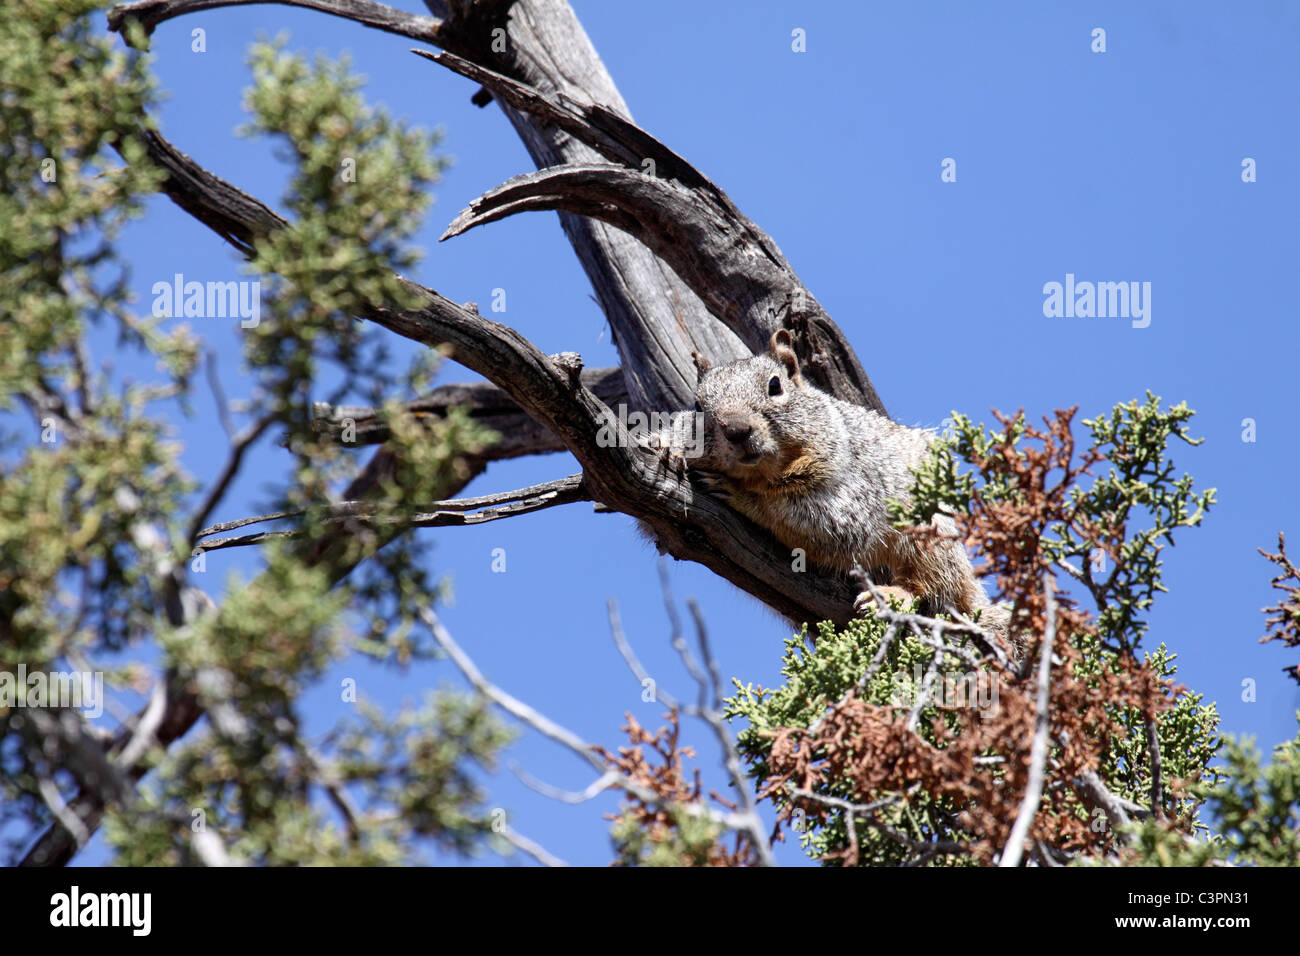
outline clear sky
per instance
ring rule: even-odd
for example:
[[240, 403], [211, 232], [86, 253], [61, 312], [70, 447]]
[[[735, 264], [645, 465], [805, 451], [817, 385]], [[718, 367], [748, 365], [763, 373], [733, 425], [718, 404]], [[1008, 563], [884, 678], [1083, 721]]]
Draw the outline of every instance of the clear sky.
[[[1272, 568], [1255, 552], [1286, 530], [1300, 549], [1300, 514], [1295, 497], [1297, 159], [1300, 155], [1300, 7], [1292, 3], [778, 2], [771, 0], [660, 0], [656, 4], [574, 0], [576, 10], [639, 123], [710, 176], [774, 239], [853, 344], [893, 417], [906, 423], [936, 427], [953, 408], [988, 422], [990, 407], [1041, 414], [1078, 404], [1082, 419], [1152, 390], [1170, 403], [1189, 402], [1202, 447], [1175, 449], [1175, 462], [1221, 498], [1202, 528], [1183, 532], [1164, 558], [1168, 589], [1151, 614], [1153, 645], [1163, 639], [1179, 655], [1180, 679], [1219, 704], [1225, 731], [1256, 734], [1266, 748], [1295, 733], [1300, 694], [1279, 672], [1296, 654], [1259, 643]], [[471, 106], [472, 84], [407, 52], [412, 42], [299, 9], [264, 5], [211, 11], [162, 25], [153, 38], [159, 77], [171, 96], [160, 112], [161, 130], [185, 153], [275, 206], [286, 178], [268, 143], [236, 139], [249, 41], [287, 28], [294, 51], [351, 52], [371, 99], [420, 124], [445, 128], [444, 149], [455, 156], [420, 241], [428, 253], [416, 277], [457, 301], [491, 302], [493, 288], [507, 290], [507, 321], [547, 352], [578, 350], [591, 367], [617, 363], [602, 316], [553, 213], [527, 214], [437, 245], [444, 226], [475, 196], [532, 165], [499, 109]], [[647, 703], [609, 638], [605, 600], [618, 601], [629, 637], [654, 677], [680, 695], [694, 692], [668, 643], [654, 552], [626, 518], [579, 505], [476, 527], [419, 532], [434, 538], [433, 571], [453, 578], [456, 603], [441, 614], [489, 679], [590, 740], [616, 747], [624, 711], [655, 727], [663, 707]], [[673, 588], [700, 601], [724, 675], [776, 684], [785, 625], [754, 601], [700, 567], [673, 563]], [[124, 238], [141, 310], [148, 310], [151, 284], [182, 271], [189, 280], [239, 279], [239, 259], [214, 235], [160, 197]], [[484, 782], [516, 828], [574, 864], [608, 863], [610, 796], [576, 807], [533, 794], [505, 767]], [[365, 696], [392, 709], [435, 686], [459, 684], [450, 663], [420, 666], [402, 677], [351, 659], [303, 699], [310, 728], [321, 733], [342, 716], [338, 681], [354, 676]], [[1046, 318], [1043, 285], [1075, 279], [1151, 283], [1149, 326], [1122, 318]], [[592, 780], [587, 766], [527, 731], [508, 759], [552, 785], [579, 791]], [[176, 420], [189, 469], [210, 481], [225, 457], [210, 399], [200, 390], [194, 420]], [[287, 463], [273, 441], [262, 443], [216, 521], [256, 512]], [[511, 489], [577, 471], [568, 454], [493, 465], [466, 493]], [[239, 322], [209, 319], [200, 330], [219, 354], [228, 393], [240, 398]], [[216, 593], [229, 570], [255, 573], [255, 553], [224, 551], [209, 556], [205, 587]], [[711, 786], [725, 783], [704, 727], [688, 725]], [[207, 53], [190, 52], [189, 30], [207, 30]], [[782, 863], [804, 862], [794, 845], [777, 847]], [[491, 572], [494, 548], [505, 548], [507, 573]], [[956, 183], [940, 181], [944, 159], [956, 160]], [[1244, 158], [1256, 160], [1257, 182], [1242, 182]], [[806, 53], [790, 49], [794, 29], [806, 30]], [[1094, 28], [1105, 29], [1106, 52], [1092, 52]], [[1241, 700], [1245, 680], [1258, 682], [1255, 701]], [[440, 381], [475, 378], [449, 366]], [[1244, 419], [1255, 421], [1255, 441], [1243, 441]]]

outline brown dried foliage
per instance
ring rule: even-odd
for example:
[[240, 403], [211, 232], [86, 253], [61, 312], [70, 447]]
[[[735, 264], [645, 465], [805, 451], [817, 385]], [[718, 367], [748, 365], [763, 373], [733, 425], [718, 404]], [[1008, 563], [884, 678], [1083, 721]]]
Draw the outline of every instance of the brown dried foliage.
[[[600, 747], [592, 748], [631, 783], [652, 792], [656, 798], [652, 803], [629, 793], [622, 814], [606, 815], [611, 820], [630, 814], [650, 844], [669, 843], [679, 836], [678, 814], [686, 807], [707, 809], [700, 773], [697, 767], [688, 779], [683, 760], [696, 757], [694, 748], [680, 743], [679, 712], [674, 709], [665, 714], [667, 724], [652, 735], [628, 712], [623, 730], [628, 734], [629, 745], [620, 748], [617, 756]], [[724, 844], [725, 834], [719, 834], [703, 852], [704, 862], [699, 862], [690, 854], [683, 853], [679, 858], [682, 865], [727, 866], [752, 866], [758, 864], [757, 855], [746, 833], [736, 830], [730, 849]], [[712, 791], [708, 797], [718, 806], [730, 811], [736, 806]], [[648, 747], [655, 759], [647, 756]]]
[[[1055, 603], [1055, 637], [1050, 675], [1049, 725], [1052, 744], [1040, 806], [1029, 832], [1028, 846], [1037, 847], [1037, 840], [1067, 853], [1104, 851], [1111, 838], [1109, 829], [1096, 833], [1090, 825], [1095, 807], [1079, 780], [1093, 770], [1121, 730], [1113, 718], [1119, 708], [1136, 707], [1150, 721], [1171, 705], [1176, 688], [1129, 652], [1122, 653], [1116, 667], [1090, 676], [1081, 673], [1080, 638], [1097, 635], [1093, 618], [1065, 594], [1045, 594], [1042, 579], [1054, 570], [1041, 544], [1045, 530], [1055, 523], [1069, 523], [1084, 538], [1116, 557], [1123, 530], [1107, 539], [1077, 513], [1069, 499], [1069, 488], [1103, 456], [1093, 447], [1076, 460], [1070, 409], [1045, 420], [1046, 430], [1027, 426], [1024, 437], [1041, 443], [1037, 449], [1005, 442], [973, 466], [985, 480], [1003, 480], [1020, 491], [1018, 502], [990, 501], [977, 494], [959, 523], [966, 538], [989, 562], [982, 570], [996, 575], [999, 599], [1011, 603], [1021, 662], [992, 670], [998, 683], [998, 707], [994, 715], [968, 707], [942, 711], [956, 722], [956, 732], [939, 717], [933, 722], [934, 745], [906, 726], [910, 707], [874, 705], [852, 692], [832, 707], [810, 735], [803, 727], [777, 730], [762, 796], [789, 795], [794, 787], [810, 792], [830, 782], [852, 786], [847, 799], [861, 805], [920, 786], [972, 840], [960, 848], [982, 864], [992, 864], [1003, 850], [1017, 816], [1030, 776], [1030, 747], [1036, 720], [1037, 667], [1046, 630], [1049, 599]], [[904, 835], [866, 816], [858, 818], [917, 850], [911, 862], [928, 860], [936, 853], [930, 834]], [[781, 819], [788, 822], [797, 810], [825, 823], [841, 810], [816, 799], [801, 797], [785, 804]], [[858, 864], [858, 846], [851, 829], [849, 845], [839, 857], [843, 865]], [[976, 761], [989, 756], [1002, 757], [1000, 764]], [[1005, 427], [1013, 420], [998, 416]]]
[[[1278, 533], [1278, 553], [1270, 553], [1262, 549], [1258, 549], [1261, 555], [1279, 567], [1281, 571], [1271, 582], [1273, 588], [1284, 593], [1276, 604], [1262, 608], [1263, 612], [1271, 615], [1266, 622], [1266, 635], [1260, 639], [1261, 643], [1277, 641], [1290, 648], [1300, 647], [1300, 573], [1286, 555], [1284, 534]], [[1300, 664], [1282, 669], [1295, 681], [1300, 684]]]

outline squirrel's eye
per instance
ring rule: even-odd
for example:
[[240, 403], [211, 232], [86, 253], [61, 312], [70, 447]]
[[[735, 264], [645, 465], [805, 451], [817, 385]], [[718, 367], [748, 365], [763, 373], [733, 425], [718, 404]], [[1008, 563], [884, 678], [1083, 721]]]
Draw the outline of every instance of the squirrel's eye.
[[768, 392], [769, 396], [776, 396], [782, 394], [782, 386], [779, 376], [773, 376], [768, 383]]

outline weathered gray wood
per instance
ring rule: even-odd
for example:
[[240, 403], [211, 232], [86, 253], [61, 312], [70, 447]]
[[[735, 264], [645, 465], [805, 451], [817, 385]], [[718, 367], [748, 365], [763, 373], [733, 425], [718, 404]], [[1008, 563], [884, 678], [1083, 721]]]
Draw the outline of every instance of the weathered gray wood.
[[[622, 361], [628, 392], [636, 408], [671, 410], [690, 407], [696, 374], [690, 353], [695, 349], [722, 363], [744, 357], [749, 351], [736, 335], [712, 317], [674, 272], [632, 237], [604, 223], [562, 211], [560, 222], [584, 269], [607, 318]], [[523, 0], [508, 7], [506, 52], [492, 52], [490, 30], [499, 23], [476, 6], [428, 0], [425, 5], [467, 39], [465, 49], [444, 41], [443, 48], [522, 82], [544, 94], [565, 96], [578, 103], [599, 104], [630, 120], [630, 111], [570, 6], [563, 0]], [[501, 106], [539, 169], [561, 164], [598, 162], [600, 157], [591, 147], [556, 127], [501, 102]]]
[[[795, 621], [848, 620], [856, 590], [848, 582], [789, 570], [789, 552], [763, 531], [709, 495], [697, 493], [688, 482], [662, 467], [656, 453], [631, 441], [620, 426], [613, 446], [603, 441], [600, 434], [610, 420], [610, 409], [583, 380], [580, 360], [572, 352], [548, 358], [515, 329], [493, 321], [418, 284], [402, 280], [422, 307], [402, 310], [371, 306], [359, 314], [396, 333], [427, 345], [450, 350], [450, 357], [495, 383], [510, 398], [565, 444], [583, 467], [586, 486], [593, 500], [642, 520], [656, 534], [661, 547], [678, 558], [700, 562]], [[256, 236], [287, 224], [262, 203], [202, 168], [156, 133], [144, 137], [152, 160], [167, 172], [167, 191], [182, 207], [239, 246], [250, 246]], [[363, 497], [353, 490], [349, 498]]]
[[108, 13], [109, 29], [120, 32], [127, 19], [137, 21], [150, 35], [160, 23], [181, 15], [222, 7], [244, 5], [254, 2], [277, 2], [287, 5], [303, 7], [344, 18], [365, 26], [426, 42], [438, 42], [441, 23], [435, 18], [415, 15], [369, 0], [135, 0], [115, 5]]
[[[616, 166], [586, 178], [572, 174], [575, 170], [604, 167], [556, 166], [516, 178], [479, 198], [448, 229], [443, 239], [516, 212], [551, 208], [599, 219], [632, 234], [673, 269], [712, 313], [737, 335], [751, 351], [763, 351], [773, 332], [782, 327], [794, 330], [796, 345], [810, 380], [833, 395], [884, 413], [885, 409], [842, 331], [803, 285], [773, 240], [740, 212], [725, 192], [679, 155], [616, 112], [601, 105], [576, 103], [563, 94], [550, 95], [452, 54], [414, 51], [484, 85], [502, 102], [533, 117], [544, 129], [557, 129], [580, 140]], [[559, 187], [558, 194], [547, 194], [552, 185]]]
[[[679, 558], [699, 561], [794, 620], [845, 619], [851, 614], [852, 585], [788, 571], [788, 556], [770, 536], [673, 475], [656, 473], [654, 456], [641, 448], [602, 448], [596, 439], [609, 411], [581, 380], [579, 364], [570, 360], [563, 371], [515, 330], [489, 321], [434, 292], [411, 284], [428, 304], [419, 310], [369, 309], [364, 316], [395, 332], [432, 346], [451, 346], [451, 357], [488, 378], [563, 442], [584, 466], [592, 496], [605, 505], [642, 519], [657, 535], [660, 547]], [[571, 167], [534, 174], [502, 189], [519, 190], [524, 201], [537, 196], [528, 190], [536, 180], [577, 181], [569, 196], [581, 198], [579, 186], [609, 199], [617, 214], [635, 196], [650, 196], [644, 208], [659, 209], [662, 229], [697, 244], [700, 256], [722, 256], [707, 217], [719, 216], [728, 229], [746, 231], [745, 242], [762, 252], [766, 295], [774, 295], [786, 266], [776, 247], [687, 166], [683, 182], [645, 176], [625, 168], [604, 165]], [[168, 172], [166, 190], [179, 204], [240, 248], [248, 249], [255, 236], [285, 225], [270, 208], [205, 170], [155, 133], [145, 138], [152, 158]], [[634, 275], [643, 301], [658, 302], [662, 297], [663, 263], [631, 272], [615, 267], [625, 242], [637, 242], [624, 232], [607, 234], [590, 231], [592, 261], [608, 269], [620, 295], [631, 294]], [[555, 11], [564, 30], [581, 32], [566, 5], [558, 0], [527, 0], [510, 8], [512, 23], [535, 2]], [[616, 96], [584, 35], [576, 45], [589, 53], [582, 66], [593, 78], [597, 95]], [[646, 357], [670, 339], [662, 328], [646, 327], [639, 354]], [[613, 117], [607, 125], [617, 137], [637, 136]], [[553, 67], [569, 78], [577, 67], [562, 58]], [[474, 53], [474, 45], [461, 35], [456, 41], [462, 52]], [[552, 113], [563, 102], [539, 90], [537, 96], [550, 100]], [[574, 228], [595, 230], [590, 220], [579, 216]], [[563, 136], [560, 144], [574, 149], [575, 137]], [[649, 314], [635, 309], [627, 314], [639, 321]], [[531, 39], [539, 35], [533, 24], [523, 34]], [[577, 88], [565, 93], [570, 98], [587, 95]], [[451, 25], [442, 24], [439, 35], [450, 36]], [[641, 264], [649, 250], [637, 243]], [[531, 129], [521, 112], [516, 115], [523, 128]], [[654, 206], [655, 196], [671, 198]], [[690, 327], [683, 317], [674, 327]], [[549, 123], [551, 134], [564, 131]], [[726, 303], [715, 303], [724, 315]]]
[[[456, 383], [441, 386], [400, 406], [414, 416], [443, 417], [452, 407], [467, 412], [474, 421], [497, 432], [501, 437], [493, 445], [470, 457], [471, 461], [493, 461], [566, 450], [563, 442], [540, 424], [497, 386], [489, 383]], [[351, 445], [381, 444], [390, 437], [390, 430], [378, 409], [367, 406], [332, 406], [319, 402], [314, 411], [314, 426], [321, 433], [340, 438], [346, 421], [351, 423], [353, 433], [350, 438]], [[628, 403], [621, 368], [582, 369], [582, 380], [607, 406], [614, 407]]]
[[[580, 485], [596, 499], [645, 521], [659, 537], [660, 545], [679, 558], [699, 561], [794, 620], [846, 619], [856, 589], [850, 583], [788, 571], [788, 555], [769, 535], [659, 467], [655, 454], [628, 441], [607, 448], [595, 439], [607, 407], [574, 355], [544, 356], [512, 329], [490, 322], [427, 289], [417, 288], [426, 307], [406, 312], [373, 309], [367, 317], [402, 335], [431, 345], [452, 344], [454, 357], [491, 380], [576, 455], [585, 469]], [[556, 108], [558, 93], [579, 104], [587, 124], [598, 129], [601, 116], [610, 121], [604, 131], [615, 138], [637, 136], [626, 107], [567, 3], [554, 0], [428, 0], [438, 20], [415, 16], [366, 0], [284, 0], [404, 36], [427, 41], [543, 92], [546, 108], [529, 113], [503, 106], [539, 166], [591, 166], [601, 155], [592, 146], [537, 115]], [[604, 307], [624, 362], [627, 392], [640, 408], [667, 410], [686, 407], [694, 384], [692, 348], [721, 363], [748, 353], [743, 340], [710, 314], [680, 278], [635, 238], [599, 221], [563, 210], [560, 219]], [[285, 225], [269, 207], [207, 172], [157, 134], [144, 135], [151, 157], [168, 172], [165, 189], [174, 201], [245, 253], [255, 237]], [[827, 316], [814, 312], [806, 324], [805, 358], [830, 358], [822, 373], [838, 395], [856, 387], [868, 403], [874, 395], [860, 365]], [[168, 18], [243, 0], [143, 0], [114, 8], [108, 19], [116, 31], [131, 17], [151, 28]], [[167, 699], [153, 738], [164, 748], [187, 732], [204, 713], [193, 688], [169, 686]], [[66, 829], [55, 823], [30, 850], [24, 865], [62, 865], [75, 853], [76, 843]], [[356, 552], [342, 540], [312, 548], [304, 560], [325, 564], [336, 581], [352, 569]], [[739, 316], [714, 303], [754, 347], [757, 329], [774, 317], [752, 314], [776, 295], [770, 275], [747, 315]], [[69, 801], [69, 809], [93, 832], [103, 818], [103, 797], [91, 787]], [[363, 499], [388, 470], [390, 453], [382, 450], [346, 492], [349, 499]], [[490, 52], [490, 29], [505, 24], [511, 40], [504, 58]], [[746, 239], [767, 250], [767, 257], [788, 269], [774, 243], [755, 228]], [[191, 622], [199, 611], [181, 609], [174, 593], [166, 599], [175, 625]], [[127, 725], [106, 752], [120, 751], [131, 735]], [[732, 221], [748, 223], [727, 201], [718, 204]], [[441, 491], [450, 496], [463, 487], [464, 478]], [[665, 148], [646, 135], [649, 148]], [[366, 529], [344, 529], [343, 538]], [[133, 766], [132, 782], [144, 772]], [[175, 592], [177, 579], [163, 584]]]
[[[715, 207], [713, 237], [726, 236], [739, 245], [720, 260], [716, 243], [711, 257], [675, 256], [669, 269], [650, 249], [607, 223], [559, 205], [561, 223], [596, 292], [621, 355], [628, 392], [634, 407], [666, 411], [689, 406], [695, 377], [691, 351], [699, 351], [718, 365], [762, 348], [771, 332], [781, 324], [796, 331], [796, 347], [812, 381], [839, 397], [883, 411], [883, 405], [853, 351], [832, 319], [803, 287], [773, 241], [738, 211], [722, 191], [631, 121], [630, 112], [566, 0], [425, 0], [434, 17], [418, 17], [369, 0], [280, 0], [442, 47], [456, 57], [438, 60], [492, 89], [539, 169], [593, 165], [611, 141], [619, 146], [617, 160], [639, 171], [644, 158], [656, 161], [655, 176], [675, 177], [695, 193], [698, 205]], [[195, 11], [236, 4], [243, 0], [138, 0], [110, 10], [109, 25], [118, 30], [130, 18], [151, 30], [163, 21]], [[577, 126], [560, 121], [560, 112], [578, 120]], [[758, 270], [735, 269], [737, 259]], [[493, 42], [505, 30], [504, 49]]]
[[[702, 256], [695, 262], [718, 266], [682, 273], [682, 257], [670, 263], [676, 274], [664, 274], [663, 247], [637, 251], [622, 235], [564, 208], [560, 219], [610, 321], [634, 400], [644, 393], [653, 409], [688, 408], [695, 375], [689, 352], [695, 348], [718, 365], [763, 348], [778, 324], [795, 328], [797, 347], [813, 381], [840, 398], [884, 411], [884, 407], [847, 340], [809, 292], [795, 293], [801, 286], [774, 242], [740, 214], [718, 188], [704, 180], [722, 209], [734, 242], [743, 239], [749, 248], [734, 251], [730, 262]], [[464, 36], [488, 37], [493, 26], [505, 26], [510, 41], [504, 54], [475, 43], [462, 50], [444, 41], [443, 49], [531, 87], [550, 101], [569, 101], [592, 122], [603, 114], [617, 131], [619, 119], [641, 135], [639, 144], [624, 140], [635, 170], [646, 157], [656, 159], [657, 176], [678, 176], [683, 166], [695, 177], [699, 173], [631, 123], [631, 113], [566, 0], [531, 0], [494, 4], [490, 18], [472, 4], [427, 0], [425, 5], [451, 27], [458, 21]], [[498, 99], [539, 169], [563, 165], [592, 165], [598, 152], [578, 128], [556, 124], [554, 115], [538, 114], [536, 98], [527, 104], [512, 99], [486, 76], [476, 76]], [[734, 281], [726, 291], [734, 295], [740, 285], [741, 299], [727, 298], [718, 288], [717, 277], [743, 275], [734, 269], [736, 256], [752, 256], [751, 263], [768, 262], [750, 289]], [[697, 298], [708, 288], [714, 291], [701, 308]], [[684, 293], [680, 279], [697, 294]], [[719, 331], [716, 315], [729, 329]]]

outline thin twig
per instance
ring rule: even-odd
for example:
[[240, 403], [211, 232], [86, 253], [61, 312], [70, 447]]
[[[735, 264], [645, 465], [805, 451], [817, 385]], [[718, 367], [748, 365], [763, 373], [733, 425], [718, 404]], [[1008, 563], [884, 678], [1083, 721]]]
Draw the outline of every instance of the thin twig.
[[617, 785], [619, 774], [616, 770], [610, 770], [587, 786], [583, 791], [568, 791], [555, 787], [540, 780], [518, 765], [513, 763], [510, 769], [523, 784], [538, 793], [556, 801], [572, 805], [588, 802], [607, 790]]
[[1148, 716], [1145, 721], [1146, 740], [1151, 762], [1150, 769], [1151, 774], [1150, 795], [1153, 812], [1160, 818], [1164, 819], [1163, 801], [1162, 764], [1159, 739], [1155, 719]]
[[41, 774], [38, 783], [38, 789], [44, 801], [57, 821], [66, 829], [75, 841], [77, 849], [81, 849], [90, 840], [90, 833], [82, 822], [63, 799], [56, 785], [47, 775]]
[[502, 837], [517, 849], [531, 857], [544, 866], [549, 867], [569, 867], [568, 863], [552, 854], [538, 843], [507, 826], [497, 834]]
[[[942, 653], [935, 653], [932, 658], [922, 681], [921, 687], [917, 689], [917, 697], [909, 713], [906, 725], [907, 730], [914, 733], [919, 722], [920, 713], [929, 698], [931, 688], [938, 673], [943, 657]], [[936, 642], [938, 632], [936, 628]]]
[[220, 381], [215, 350], [208, 350], [205, 363], [205, 374], [211, 390], [222, 427], [232, 445], [235, 441], [235, 432], [223, 386]]
[[875, 829], [892, 839], [914, 850], [930, 853], [969, 853], [971, 848], [967, 845], [953, 841], [926, 841], [914, 839], [896, 828], [880, 820], [874, 810], [897, 802], [897, 797], [883, 798], [870, 804], [857, 804], [838, 798], [820, 794], [801, 788], [790, 788], [790, 792], [798, 796], [844, 810], [849, 815], [855, 814], [863, 817]]
[[274, 415], [268, 414], [257, 420], [246, 428], [232, 441], [230, 451], [222, 471], [211, 487], [206, 497], [192, 517], [187, 534], [187, 540], [192, 547], [200, 536], [200, 529], [224, 496], [237, 474], [246, 452], [276, 419]]
[[1056, 605], [1053, 593], [1053, 581], [1050, 572], [1044, 572], [1043, 583], [1046, 606], [1046, 623], [1038, 669], [1035, 732], [1031, 745], [1029, 776], [1025, 794], [999, 865], [1003, 867], [1015, 867], [1019, 865], [1025, 841], [1040, 804], [1044, 779], [1044, 768], [1049, 749], [1050, 707], [1050, 674], [1056, 623]]
[[[596, 751], [595, 746], [587, 743], [575, 734], [511, 695], [487, 681], [431, 610], [423, 608], [418, 611], [439, 645], [475, 689], [505, 711], [581, 758], [606, 777], [612, 769]], [[689, 815], [702, 817], [728, 830], [751, 831], [755, 823], [743, 814], [718, 812], [700, 804], [677, 804], [678, 808]], [[663, 808], [667, 807], [667, 801], [652, 791], [619, 774], [613, 774], [607, 786], [615, 786], [648, 805]]]
[[658, 682], [651, 677], [638, 658], [627, 639], [623, 629], [617, 604], [612, 598], [607, 601], [607, 611], [611, 634], [618, 650], [631, 671], [644, 687], [648, 680], [654, 687], [654, 699], [672, 710], [678, 710], [696, 716], [695, 707], [685, 707], [669, 692], [660, 688]]
[[764, 866], [774, 865], [768, 841], [759, 826], [759, 816], [753, 794], [741, 765], [732, 735], [725, 725], [719, 709], [722, 701], [722, 690], [720, 669], [712, 655], [708, 641], [706, 628], [698, 605], [694, 599], [688, 599], [688, 607], [695, 622], [701, 653], [713, 679], [713, 699], [711, 705], [701, 707], [701, 717], [712, 728], [724, 754], [724, 763], [732, 783], [739, 795], [744, 813], [753, 823], [750, 841]]
[[[478, 497], [438, 501], [407, 512], [377, 509], [372, 501], [345, 501], [332, 504], [322, 510], [325, 521], [337, 522], [360, 519], [380, 524], [404, 524], [413, 527], [461, 526], [482, 523], [590, 499], [581, 474], [521, 489]], [[303, 533], [297, 529], [286, 529], [204, 541], [198, 546], [205, 551], [250, 545], [277, 538], [297, 538]], [[301, 516], [304, 509], [243, 518], [210, 526], [198, 532], [198, 538], [258, 522]], [[500, 505], [467, 514], [488, 504]]]

